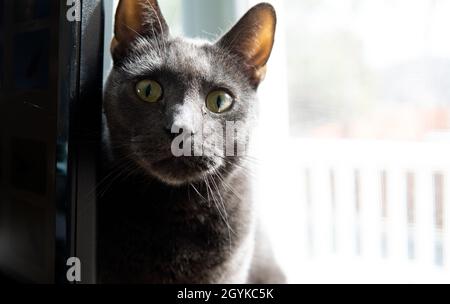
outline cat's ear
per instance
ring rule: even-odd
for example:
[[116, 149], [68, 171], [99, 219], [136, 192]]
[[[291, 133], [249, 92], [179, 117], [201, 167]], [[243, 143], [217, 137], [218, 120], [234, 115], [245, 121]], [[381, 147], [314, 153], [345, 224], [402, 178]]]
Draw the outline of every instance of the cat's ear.
[[169, 34], [169, 28], [162, 14], [157, 0], [120, 0], [118, 6], [116, 13], [114, 33], [115, 35], [111, 45], [111, 51], [115, 59], [125, 55], [126, 51], [129, 47], [138, 37], [142, 37], [160, 39], [166, 39]]
[[271, 54], [274, 43], [277, 19], [275, 10], [273, 6], [266, 3], [262, 3], [252, 8], [226, 35], [217, 42], [217, 45], [240, 57], [246, 66], [247, 71], [253, 86], [257, 87], [264, 78], [266, 73], [266, 65]]

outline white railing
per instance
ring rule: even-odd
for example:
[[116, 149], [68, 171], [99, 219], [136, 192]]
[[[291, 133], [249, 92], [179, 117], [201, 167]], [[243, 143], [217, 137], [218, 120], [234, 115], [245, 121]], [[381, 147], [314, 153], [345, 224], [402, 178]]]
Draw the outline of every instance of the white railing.
[[267, 153], [265, 161], [261, 167], [260, 196], [264, 202], [273, 228], [273, 237], [280, 260], [288, 269], [293, 280], [302, 281], [316, 280], [347, 281], [367, 280], [380, 282], [393, 280], [417, 282], [424, 281], [450, 281], [450, 145], [443, 143], [424, 143], [398, 142], [297, 140], [288, 144], [290, 155], [276, 158], [273, 153]]

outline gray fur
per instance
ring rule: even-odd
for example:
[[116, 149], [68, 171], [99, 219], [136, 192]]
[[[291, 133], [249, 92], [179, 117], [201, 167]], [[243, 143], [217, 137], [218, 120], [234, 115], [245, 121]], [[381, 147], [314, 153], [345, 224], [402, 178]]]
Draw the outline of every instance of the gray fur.
[[[213, 156], [173, 158], [170, 148], [173, 137], [169, 130], [174, 123], [194, 133], [202, 130], [204, 139], [218, 137], [217, 124], [224, 126], [226, 121], [238, 121], [243, 124], [237, 141], [248, 143], [257, 114], [256, 88], [252, 83], [243, 59], [225, 47], [204, 41], [196, 41], [153, 34], [139, 36], [126, 51], [117, 57], [105, 89], [104, 104], [106, 122], [105, 153], [112, 154], [112, 160], [105, 162], [106, 188], [99, 203], [99, 241], [98, 245], [99, 281], [108, 283], [283, 283], [283, 276], [270, 255], [261, 263], [254, 260], [264, 254], [254, 251], [267, 246], [255, 246], [259, 242], [265, 242], [259, 236], [258, 221], [251, 191], [249, 161], [246, 157], [229, 157]], [[208, 93], [217, 88], [223, 88], [232, 93], [236, 100], [232, 110], [222, 114], [214, 114], [206, 109], [205, 100]], [[142, 79], [158, 80], [164, 90], [164, 98], [157, 104], [143, 103], [135, 93], [135, 84]]]

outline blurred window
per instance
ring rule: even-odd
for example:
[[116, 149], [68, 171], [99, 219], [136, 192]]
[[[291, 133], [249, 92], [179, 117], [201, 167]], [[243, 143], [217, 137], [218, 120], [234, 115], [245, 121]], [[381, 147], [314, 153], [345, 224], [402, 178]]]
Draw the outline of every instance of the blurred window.
[[352, 138], [426, 140], [439, 138], [450, 139], [450, 42], [447, 38], [450, 27], [450, 2], [445, 0], [397, 0], [393, 1], [365, 0], [312, 0], [292, 1], [284, 1], [287, 13], [287, 29], [290, 117], [291, 135], [326, 138]]

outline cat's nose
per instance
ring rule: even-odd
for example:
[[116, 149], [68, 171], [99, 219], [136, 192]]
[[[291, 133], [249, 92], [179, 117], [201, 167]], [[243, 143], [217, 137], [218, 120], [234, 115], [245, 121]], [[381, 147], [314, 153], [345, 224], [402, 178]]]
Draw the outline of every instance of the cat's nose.
[[168, 109], [167, 118], [166, 132], [169, 133], [171, 138], [175, 138], [182, 134], [186, 137], [191, 137], [189, 136], [195, 135], [200, 128], [200, 124], [195, 109], [193, 109], [191, 104], [185, 104], [181, 105], [177, 105]]

